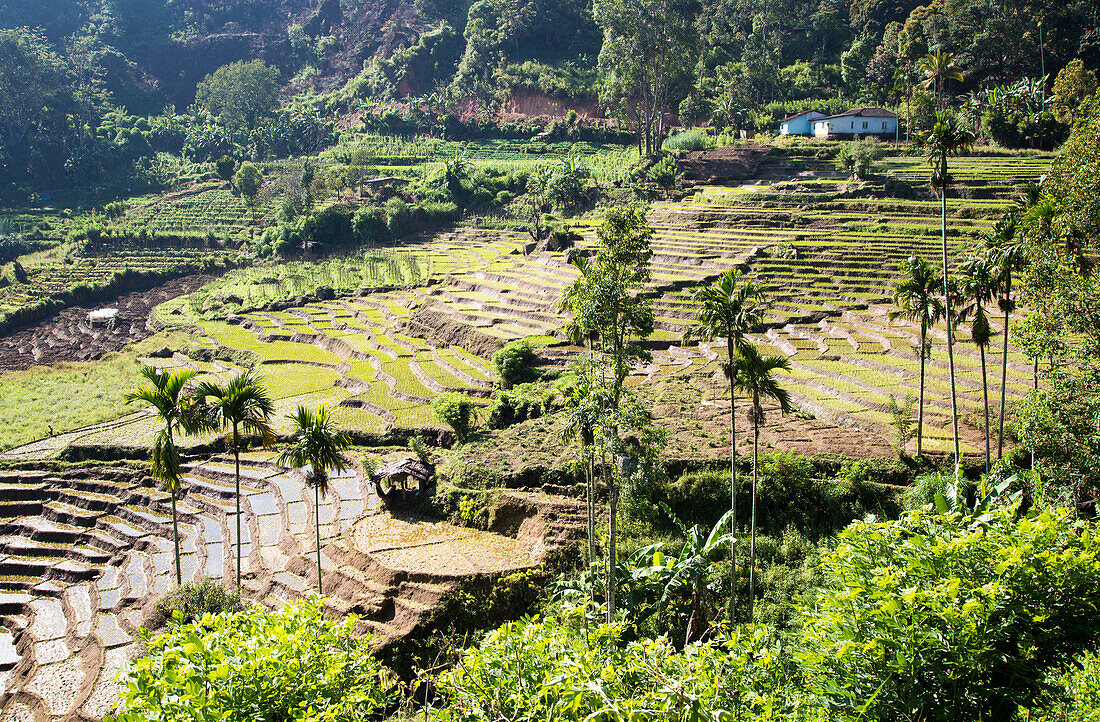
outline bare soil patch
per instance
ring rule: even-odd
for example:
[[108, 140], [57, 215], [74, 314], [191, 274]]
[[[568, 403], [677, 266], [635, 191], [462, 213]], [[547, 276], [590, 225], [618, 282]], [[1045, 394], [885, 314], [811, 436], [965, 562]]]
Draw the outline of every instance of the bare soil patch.
[[[149, 320], [153, 308], [163, 302], [193, 292], [216, 277], [208, 274], [198, 274], [174, 279], [151, 289], [127, 293], [111, 301], [65, 308], [50, 318], [14, 330], [0, 339], [0, 370], [22, 370], [34, 365], [94, 360], [153, 334], [157, 330]], [[89, 313], [104, 308], [117, 308], [118, 312], [110, 323], [94, 326], [89, 320]]]
[[679, 159], [677, 163], [686, 180], [702, 183], [728, 183], [745, 181], [755, 177], [757, 169], [767, 151], [767, 147], [759, 144], [728, 145], [706, 150], [689, 152]]

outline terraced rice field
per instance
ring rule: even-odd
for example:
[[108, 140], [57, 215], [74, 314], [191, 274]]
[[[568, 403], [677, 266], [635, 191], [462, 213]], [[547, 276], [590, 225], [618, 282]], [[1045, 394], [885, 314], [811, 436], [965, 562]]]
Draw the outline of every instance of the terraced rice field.
[[[759, 342], [792, 358], [792, 372], [786, 382], [801, 410], [827, 422], [893, 438], [887, 401], [917, 392], [916, 328], [885, 319], [899, 263], [914, 252], [938, 261], [938, 202], [851, 196], [836, 175], [818, 171], [734, 187], [705, 186], [680, 202], [655, 203], [649, 219], [653, 229], [653, 277], [648, 290], [656, 311], [654, 364], [637, 368], [631, 384], [653, 383], [670, 376], [715, 374], [721, 344], [680, 348], [679, 341], [693, 319], [692, 291], [728, 268], [740, 268], [767, 284], [772, 301]], [[418, 241], [411, 251], [429, 258], [436, 282], [419, 288], [354, 296], [277, 312], [247, 312], [220, 323], [180, 314], [169, 322], [195, 324], [202, 345], [253, 354], [279, 400], [280, 415], [299, 403], [334, 402], [343, 424], [370, 432], [399, 427], [436, 429], [428, 404], [444, 391], [460, 391], [482, 399], [492, 392], [491, 352], [510, 339], [529, 338], [546, 347], [545, 356], [564, 363], [576, 352], [556, 339], [566, 321], [555, 304], [577, 274], [560, 253], [529, 253], [528, 238], [515, 232], [465, 229]], [[959, 159], [955, 167], [977, 179], [965, 186], [990, 188], [991, 199], [951, 200], [949, 226], [952, 261], [992, 222], [1015, 188], [1040, 173], [1049, 157], [1005, 158], [991, 155]], [[928, 365], [925, 449], [949, 449], [947, 364], [944, 349], [945, 329], [933, 329], [933, 356]], [[979, 355], [962, 330], [958, 356], [964, 448], [971, 453], [981, 448]], [[8, 458], [36, 458], [68, 443], [147, 442], [148, 421], [136, 416], [106, 429], [89, 429], [8, 452]], [[1009, 398], [1020, 399], [1031, 383], [1030, 362], [1020, 351], [1009, 349]], [[892, 157], [884, 163], [890, 174], [917, 182], [927, 174], [920, 158]], [[582, 248], [593, 244], [594, 225], [578, 220]], [[991, 372], [1000, 365], [998, 338], [986, 355]], [[235, 368], [221, 361], [212, 371], [224, 375]], [[998, 336], [1004, 325], [995, 309], [990, 309]], [[163, 306], [159, 318], [173, 318]]]
[[[98, 719], [112, 710], [121, 686], [115, 677], [140, 652], [139, 629], [175, 580], [169, 497], [132, 469], [108, 466], [62, 472], [5, 472], [0, 475], [0, 721]], [[244, 596], [273, 605], [311, 593], [317, 588], [313, 518], [319, 513], [326, 605], [334, 614], [360, 614], [360, 632], [373, 632], [380, 643], [413, 631], [444, 594], [472, 576], [502, 573], [535, 565], [541, 557], [529, 543], [495, 533], [398, 520], [380, 512], [373, 486], [355, 471], [332, 477], [332, 491], [316, 508], [301, 475], [276, 467], [270, 454], [244, 454], [241, 492]], [[216, 457], [188, 465], [177, 507], [180, 521], [182, 575], [185, 581], [233, 578], [235, 563], [235, 502], [232, 457]], [[543, 541], [553, 548], [583, 525], [583, 507], [564, 500], [544, 505], [548, 521]]]

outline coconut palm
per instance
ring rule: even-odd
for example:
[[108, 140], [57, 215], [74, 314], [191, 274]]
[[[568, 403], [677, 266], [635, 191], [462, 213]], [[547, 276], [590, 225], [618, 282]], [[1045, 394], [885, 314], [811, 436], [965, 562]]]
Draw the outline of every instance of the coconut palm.
[[176, 502], [180, 487], [182, 471], [180, 456], [174, 440], [174, 432], [194, 433], [202, 429], [202, 422], [191, 410], [191, 402], [185, 392], [189, 383], [196, 377], [197, 371], [190, 369], [182, 369], [170, 372], [146, 365], [140, 374], [152, 384], [128, 392], [124, 397], [127, 402], [142, 401], [153, 407], [162, 426], [154, 438], [150, 473], [153, 478], [163, 482], [171, 497], [172, 518], [177, 584], [182, 584], [181, 555]]
[[953, 340], [949, 284], [947, 238], [946, 240], [947, 192], [949, 186], [948, 159], [966, 152], [974, 143], [975, 136], [955, 112], [937, 111], [936, 122], [931, 129], [920, 134], [917, 140], [917, 148], [925, 153], [928, 165], [932, 168], [934, 185], [938, 183], [941, 193], [941, 250], [950, 381], [952, 416], [952, 433], [954, 445], [954, 458], [957, 477], [960, 456], [958, 424], [956, 382], [953, 349]]
[[[750, 329], [762, 323], [764, 292], [763, 287], [749, 279], [738, 285], [738, 274], [732, 270], [726, 270], [713, 285], [699, 288], [692, 297], [699, 308], [696, 313], [696, 325], [689, 328], [684, 335], [685, 340], [692, 338], [710, 340], [719, 337], [726, 339], [728, 361], [723, 370], [728, 381], [731, 407], [730, 416], [731, 450], [731, 539], [736, 539], [737, 509], [737, 474], [735, 404], [735, 382], [740, 351], [747, 343], [746, 335]], [[735, 606], [736, 586], [736, 557], [735, 543], [731, 548], [731, 573], [734, 579], [731, 585], [730, 620], [732, 625]]]
[[923, 88], [933, 90], [937, 98], [937, 105], [943, 108], [943, 94], [947, 80], [963, 81], [963, 75], [952, 54], [941, 50], [926, 54], [918, 63], [918, 70], [924, 77], [922, 84]]
[[968, 260], [960, 269], [960, 291], [966, 305], [959, 311], [958, 319], [961, 323], [972, 317], [971, 330], [971, 338], [979, 350], [982, 370], [983, 405], [985, 445], [985, 468], [987, 475], [990, 470], [990, 434], [988, 388], [985, 353], [990, 341], [991, 333], [988, 318], [985, 311], [985, 305], [993, 300], [998, 294], [1000, 273], [993, 258], [986, 253], [977, 255]]
[[239, 593], [241, 576], [241, 556], [240, 463], [241, 432], [256, 434], [266, 448], [275, 442], [275, 435], [269, 421], [274, 409], [274, 405], [259, 376], [252, 370], [248, 370], [231, 379], [224, 385], [209, 381], [199, 385], [195, 392], [196, 401], [206, 407], [210, 421], [218, 429], [232, 428], [231, 443], [233, 448], [235, 464], [236, 530], [236, 584]]
[[299, 404], [295, 413], [287, 415], [295, 427], [290, 445], [280, 453], [276, 460], [278, 464], [300, 468], [308, 466], [305, 476], [306, 485], [313, 489], [315, 497], [314, 504], [318, 592], [323, 595], [319, 512], [320, 498], [328, 493], [329, 471], [342, 472], [348, 468], [348, 463], [340, 453], [351, 445], [351, 438], [344, 432], [337, 430], [330, 407], [323, 403], [314, 411]]
[[922, 452], [925, 378], [925, 363], [930, 354], [927, 336], [929, 328], [944, 317], [944, 303], [938, 296], [939, 278], [928, 262], [920, 256], [912, 255], [901, 266], [902, 279], [894, 289], [893, 302], [896, 308], [887, 315], [891, 322], [900, 318], [919, 324], [920, 330], [920, 362], [918, 416], [916, 440], [916, 457], [920, 456]]
[[766, 398], [777, 402], [783, 415], [792, 410], [788, 392], [780, 386], [774, 374], [778, 371], [791, 369], [788, 357], [781, 355], [762, 356], [755, 346], [747, 345], [742, 349], [735, 386], [749, 397], [751, 404], [749, 415], [753, 423], [753, 473], [751, 494], [750, 542], [749, 606], [748, 621], [752, 623], [755, 592], [756, 534], [757, 506], [759, 429], [765, 420], [762, 403]]
[[998, 276], [999, 306], [1003, 314], [1004, 332], [1001, 365], [1001, 389], [998, 428], [998, 459], [1003, 457], [1004, 421], [1006, 403], [1008, 344], [1010, 315], [1015, 309], [1015, 300], [1013, 296], [1013, 281], [1014, 273], [1022, 268], [1027, 262], [1025, 243], [1018, 232], [1019, 226], [1016, 213], [1009, 213], [993, 225], [992, 233], [985, 239], [991, 261], [995, 264]]

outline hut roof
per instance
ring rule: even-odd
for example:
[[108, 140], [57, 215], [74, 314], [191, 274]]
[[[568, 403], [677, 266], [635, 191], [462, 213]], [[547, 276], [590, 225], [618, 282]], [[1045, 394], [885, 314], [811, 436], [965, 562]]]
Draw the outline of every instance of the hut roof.
[[406, 457], [401, 459], [387, 463], [378, 468], [375, 476], [381, 478], [388, 478], [402, 474], [406, 474], [422, 482], [430, 481], [434, 473], [434, 467], [426, 465], [416, 458], [412, 457]]

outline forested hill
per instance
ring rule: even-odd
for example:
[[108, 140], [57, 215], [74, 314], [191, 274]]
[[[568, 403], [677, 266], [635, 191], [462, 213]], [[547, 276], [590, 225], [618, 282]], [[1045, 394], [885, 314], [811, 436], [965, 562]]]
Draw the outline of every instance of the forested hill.
[[[502, 109], [535, 115], [554, 105], [613, 116], [650, 143], [671, 122], [773, 131], [784, 115], [811, 107], [833, 113], [855, 105], [883, 105], [904, 114], [914, 129], [942, 103], [967, 105], [983, 136], [1008, 147], [1054, 147], [1069, 127], [1049, 104], [1062, 69], [1075, 69], [1063, 90], [1074, 97], [1088, 95], [1087, 80], [1100, 64], [1100, 3], [1086, 0], [905, 0], [526, 0], [0, 0], [0, 175], [6, 178], [5, 196], [112, 183], [124, 188], [155, 186], [157, 152], [204, 162], [225, 154], [256, 159], [311, 153], [332, 140], [339, 116], [366, 112], [382, 117], [393, 101], [416, 97], [402, 112], [427, 112], [431, 119], [403, 117], [385, 130], [402, 134], [428, 133], [453, 126], [459, 102], [472, 97], [488, 119]], [[928, 57], [944, 61], [933, 88], [926, 86]], [[251, 66], [217, 72], [242, 60]]]
[[681, 89], [706, 93], [713, 84], [737, 80], [754, 102], [845, 96], [886, 102], [900, 71], [933, 49], [949, 51], [967, 72], [960, 91], [1047, 73], [1052, 77], [1070, 60], [1079, 56], [1090, 69], [1100, 64], [1100, 6], [1090, 0], [935, 0], [925, 5], [916, 0], [522, 0], [233, 0], [5, 0], [0, 5], [0, 28], [39, 28], [49, 45], [87, 79], [100, 82], [113, 101], [132, 113], [152, 113], [168, 102], [183, 110], [192, 102], [197, 82], [218, 67], [237, 60], [264, 59], [298, 87], [329, 89], [366, 69], [362, 77], [374, 94], [397, 96], [447, 90], [490, 95], [527, 88], [558, 96], [595, 95], [595, 70], [603, 38], [599, 17], [614, 14], [616, 5], [638, 5], [637, 20], [663, 26], [660, 32], [677, 33], [676, 25], [688, 25], [688, 47], [683, 47]]

